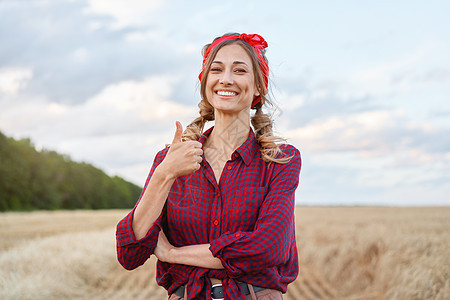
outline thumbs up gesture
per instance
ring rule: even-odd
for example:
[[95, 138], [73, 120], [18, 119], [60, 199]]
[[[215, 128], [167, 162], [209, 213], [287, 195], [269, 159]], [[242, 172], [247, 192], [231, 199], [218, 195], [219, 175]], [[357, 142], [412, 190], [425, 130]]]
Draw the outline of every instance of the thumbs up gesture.
[[174, 135], [174, 137], [172, 143], [173, 144], [177, 143], [181, 143], [182, 141], [182, 137], [183, 129], [182, 124], [178, 121], [176, 121], [176, 131]]
[[166, 156], [161, 164], [171, 177], [176, 178], [180, 176], [187, 175], [192, 173], [198, 170], [202, 161], [202, 156], [203, 152], [201, 143], [197, 141], [182, 141], [182, 137], [183, 129], [182, 124], [178, 121], [176, 121], [176, 129], [172, 143]]

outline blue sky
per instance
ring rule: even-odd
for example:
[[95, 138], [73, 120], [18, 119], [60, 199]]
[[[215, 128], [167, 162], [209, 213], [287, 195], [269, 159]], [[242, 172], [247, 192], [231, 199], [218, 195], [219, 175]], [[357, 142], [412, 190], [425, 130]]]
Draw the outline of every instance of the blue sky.
[[272, 1], [110, 1], [103, 0], [79, 1], [20, 1], [0, 0], [0, 131], [16, 138], [30, 137], [38, 148], [50, 148], [69, 155], [76, 160], [90, 162], [112, 175], [119, 175], [142, 186], [155, 153], [172, 140], [176, 119], [186, 125], [196, 116], [199, 97], [198, 73], [201, 65], [200, 48], [215, 37], [226, 32], [258, 33], [265, 37], [269, 45], [267, 54], [271, 71], [271, 88], [275, 106], [272, 111], [277, 132], [302, 151], [303, 165], [296, 203], [310, 205], [450, 205], [450, 82], [450, 20], [446, 14], [450, 9], [449, 1]]

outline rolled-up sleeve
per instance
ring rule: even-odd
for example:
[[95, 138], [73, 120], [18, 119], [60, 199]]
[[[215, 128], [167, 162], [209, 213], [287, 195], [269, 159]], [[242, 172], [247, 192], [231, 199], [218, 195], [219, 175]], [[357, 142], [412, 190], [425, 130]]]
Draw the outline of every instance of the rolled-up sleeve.
[[294, 146], [288, 145], [282, 151], [293, 158], [286, 164], [276, 163], [269, 184], [268, 190], [263, 202], [253, 231], [240, 231], [224, 233], [218, 238], [210, 242], [210, 250], [215, 257], [219, 258], [230, 277], [238, 277], [243, 274], [248, 274], [262, 269], [285, 264], [292, 260], [297, 260], [294, 213], [295, 203], [295, 191], [299, 183], [299, 177], [301, 166], [301, 159], [300, 152]]
[[155, 158], [142, 192], [133, 210], [118, 223], [116, 229], [116, 235], [117, 257], [121, 265], [126, 269], [131, 270], [143, 264], [153, 253], [156, 247], [159, 233], [162, 227], [162, 220], [163, 212], [150, 228], [145, 236], [141, 239], [137, 240], [132, 227], [134, 212], [147, 187], [152, 175], [157, 167], [164, 158], [167, 152], [165, 148], [164, 150], [159, 151]]

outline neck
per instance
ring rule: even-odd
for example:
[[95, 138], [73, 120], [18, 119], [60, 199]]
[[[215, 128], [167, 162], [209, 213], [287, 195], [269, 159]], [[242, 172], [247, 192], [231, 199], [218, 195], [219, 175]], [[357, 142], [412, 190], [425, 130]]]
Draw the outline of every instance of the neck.
[[215, 123], [214, 128], [208, 138], [207, 145], [208, 147], [216, 149], [228, 157], [240, 146], [244, 143], [248, 136], [250, 128], [250, 119], [248, 110], [244, 110], [237, 114], [225, 114], [215, 111]]

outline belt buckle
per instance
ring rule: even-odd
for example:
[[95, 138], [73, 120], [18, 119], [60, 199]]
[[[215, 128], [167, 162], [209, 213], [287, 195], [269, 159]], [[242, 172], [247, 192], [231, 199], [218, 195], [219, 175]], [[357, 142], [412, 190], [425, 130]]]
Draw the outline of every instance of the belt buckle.
[[219, 292], [222, 297], [220, 298], [214, 298], [214, 294], [213, 290], [218, 287], [222, 287], [222, 284], [214, 284], [213, 286], [212, 284], [211, 291], [211, 299], [214, 300], [224, 300], [223, 294], [223, 290], [222, 288], [220, 292]]

